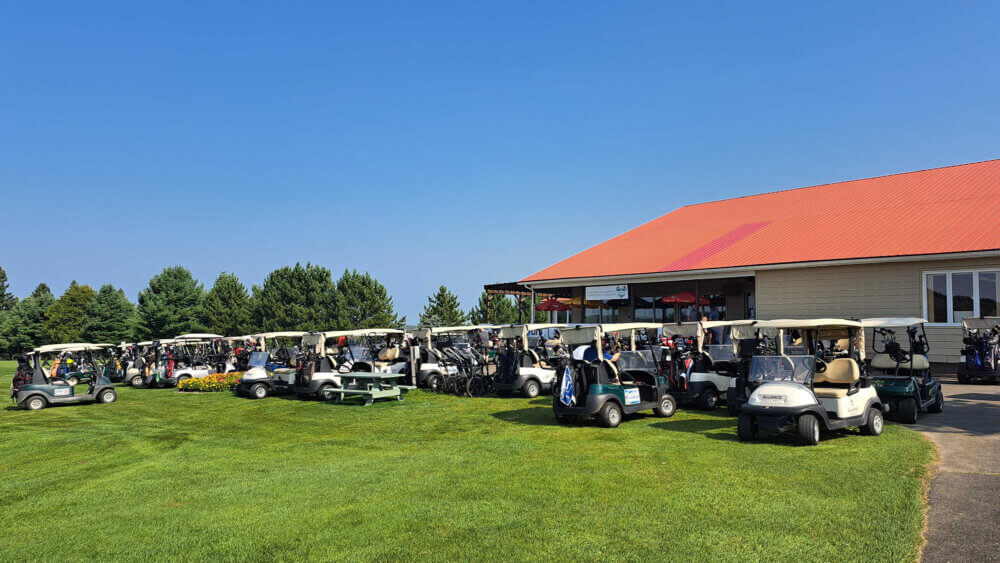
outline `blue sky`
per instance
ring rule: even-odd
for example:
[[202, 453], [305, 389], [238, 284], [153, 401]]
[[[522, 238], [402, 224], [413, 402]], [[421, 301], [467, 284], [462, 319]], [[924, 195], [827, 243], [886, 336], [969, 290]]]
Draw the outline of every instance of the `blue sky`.
[[341, 273], [345, 267], [368, 270], [386, 284], [400, 309], [414, 323], [427, 295], [445, 283], [470, 307], [485, 283], [517, 280], [575, 252], [688, 203], [1000, 157], [998, 5], [983, 3], [689, 3], [641, 2], [492, 3], [70, 3], [25, 2], [5, 5], [0, 23], [0, 189], [4, 211], [0, 262], [19, 297], [44, 280], [58, 294], [74, 279], [96, 286], [110, 281], [133, 297], [164, 265], [183, 264], [209, 287], [220, 270], [236, 272], [249, 286], [280, 265], [310, 261]]

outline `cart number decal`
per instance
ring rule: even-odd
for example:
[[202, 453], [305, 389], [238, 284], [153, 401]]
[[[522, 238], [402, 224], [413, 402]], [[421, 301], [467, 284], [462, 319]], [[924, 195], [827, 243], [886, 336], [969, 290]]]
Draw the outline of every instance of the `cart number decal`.
[[70, 391], [67, 387], [66, 389], [54, 389], [54, 395], [57, 396], [67, 395], [68, 396]]
[[624, 399], [626, 405], [632, 405], [640, 403], [640, 396], [639, 389], [635, 388], [624, 389]]

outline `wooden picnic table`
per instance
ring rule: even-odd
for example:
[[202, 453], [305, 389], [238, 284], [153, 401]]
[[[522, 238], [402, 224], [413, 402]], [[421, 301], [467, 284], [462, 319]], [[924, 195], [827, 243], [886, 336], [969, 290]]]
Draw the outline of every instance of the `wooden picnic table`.
[[324, 393], [327, 399], [333, 398], [336, 403], [342, 403], [345, 396], [359, 396], [363, 398], [365, 406], [371, 405], [376, 399], [391, 398], [402, 400], [402, 395], [415, 387], [407, 385], [400, 385], [398, 381], [404, 374], [362, 372], [351, 372], [340, 375], [343, 387], [339, 388], [327, 389]]

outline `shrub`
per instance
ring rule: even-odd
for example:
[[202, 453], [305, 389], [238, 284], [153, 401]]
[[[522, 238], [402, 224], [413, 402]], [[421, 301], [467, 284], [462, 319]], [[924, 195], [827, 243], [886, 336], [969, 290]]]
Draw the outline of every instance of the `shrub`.
[[226, 374], [217, 373], [208, 375], [201, 378], [192, 378], [184, 380], [178, 384], [178, 391], [216, 392], [228, 390], [237, 383], [245, 372], [231, 372]]

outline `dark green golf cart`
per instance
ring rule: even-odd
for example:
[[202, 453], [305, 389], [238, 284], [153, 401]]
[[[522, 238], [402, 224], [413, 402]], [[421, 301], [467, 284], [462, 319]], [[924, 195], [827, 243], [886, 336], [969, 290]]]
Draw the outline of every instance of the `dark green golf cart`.
[[[50, 405], [89, 402], [107, 403], [114, 402], [117, 396], [113, 383], [100, 372], [93, 356], [94, 352], [103, 348], [96, 345], [71, 344], [43, 346], [35, 349], [29, 354], [21, 355], [18, 359], [18, 366], [13, 379], [10, 394], [14, 403], [19, 406], [23, 406], [29, 410], [39, 410]], [[96, 375], [90, 379], [86, 393], [76, 393], [74, 386], [64, 379], [50, 377], [42, 366], [42, 358], [44, 354], [65, 352], [68, 346], [81, 353], [84, 362], [88, 364]]]
[[[889, 410], [889, 415], [905, 424], [916, 423], [920, 411], [932, 413], [941, 413], [944, 405], [944, 398], [940, 381], [933, 377], [928, 357], [929, 347], [924, 329], [925, 319], [914, 318], [870, 318], [860, 320], [865, 329], [872, 329], [873, 338], [871, 345], [874, 354], [869, 363], [870, 377], [882, 402]], [[904, 342], [897, 341], [897, 331], [905, 330], [906, 338]]]
[[[649, 410], [662, 417], [670, 417], [676, 412], [677, 400], [669, 393], [666, 379], [659, 370], [659, 345], [656, 341], [656, 332], [662, 325], [651, 323], [622, 323], [571, 328], [563, 330], [560, 337], [570, 354], [567, 364], [561, 367], [553, 404], [554, 415], [559, 423], [564, 424], [579, 418], [596, 418], [604, 427], [617, 427], [626, 415]], [[605, 354], [605, 339], [617, 340], [624, 349], [614, 357]]]

